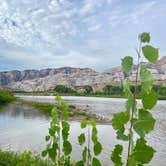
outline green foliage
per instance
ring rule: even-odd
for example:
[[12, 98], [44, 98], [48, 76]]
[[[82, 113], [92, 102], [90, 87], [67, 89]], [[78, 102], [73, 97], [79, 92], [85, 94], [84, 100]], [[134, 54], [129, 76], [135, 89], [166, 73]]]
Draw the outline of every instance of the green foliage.
[[86, 128], [87, 124], [88, 126], [88, 121], [87, 120], [83, 120], [81, 123], [81, 128], [83, 128], [81, 129]]
[[149, 163], [151, 160], [153, 156], [155, 151], [152, 147], [147, 145], [145, 140], [141, 138], [137, 140], [135, 148], [133, 150], [132, 155], [137, 163], [142, 164]]
[[2, 89], [0, 89], [0, 105], [3, 105], [11, 102], [15, 100], [15, 98], [11, 93], [6, 90]]
[[[112, 127], [116, 130], [117, 138], [125, 141], [128, 140], [128, 148], [126, 166], [143, 166], [143, 164], [150, 162], [153, 156], [155, 151], [153, 148], [146, 144], [145, 135], [154, 130], [155, 120], [152, 115], [148, 110], [152, 109], [156, 105], [157, 101], [157, 94], [152, 89], [158, 90], [155, 85], [153, 89], [153, 84], [154, 80], [152, 75], [149, 70], [147, 70], [144, 66], [140, 65], [141, 50], [142, 50], [142, 54], [146, 57], [149, 62], [154, 63], [157, 61], [158, 55], [158, 49], [148, 45], [142, 46], [143, 43], [150, 43], [150, 33], [143, 33], [139, 35], [140, 43], [140, 47], [136, 51], [138, 57], [138, 61], [136, 75], [135, 86], [131, 87], [129, 78], [126, 78], [123, 85], [125, 94], [127, 98], [126, 105], [126, 111], [114, 114], [112, 121]], [[115, 166], [121, 166], [123, 165], [121, 157], [122, 152], [123, 148], [122, 145], [116, 145], [112, 153], [111, 159]], [[124, 72], [129, 72], [132, 67], [131, 58], [125, 57], [122, 61], [122, 67]], [[141, 97], [143, 108], [139, 109], [137, 107], [137, 102], [136, 98], [138, 93]], [[127, 124], [129, 125], [129, 130], [126, 136], [125, 125]], [[135, 131], [139, 138], [136, 140], [132, 138]], [[139, 77], [141, 85], [138, 86]]]
[[149, 43], [150, 41], [150, 33], [144, 32], [140, 34], [139, 37], [140, 41], [143, 43]]
[[114, 114], [112, 121], [112, 125], [115, 130], [118, 130], [124, 127], [124, 126], [129, 120], [129, 114], [126, 112], [122, 112]]
[[126, 57], [122, 59], [122, 67], [124, 72], [127, 73], [132, 69], [133, 62], [133, 58], [130, 56], [126, 56]]
[[[44, 157], [48, 157], [47, 156], [51, 159], [54, 164], [59, 166], [62, 165], [70, 166], [70, 155], [72, 151], [72, 146], [68, 139], [69, 136], [70, 126], [67, 120], [68, 120], [68, 105], [64, 102], [62, 100], [60, 96], [58, 96], [55, 98], [56, 102], [57, 100], [58, 106], [53, 108], [52, 111], [52, 119], [50, 123], [49, 133], [45, 138], [47, 145], [46, 149], [42, 152], [42, 156]], [[62, 134], [62, 138], [63, 146], [61, 150], [61, 136]]]
[[118, 144], [119, 145], [115, 145], [115, 147], [113, 151], [112, 152], [111, 160], [112, 160], [115, 166], [122, 166], [123, 164], [121, 155], [123, 150], [123, 146]]
[[3, 166], [53, 166], [53, 165], [50, 161], [46, 160], [42, 160], [39, 156], [32, 156], [32, 153], [30, 151], [26, 151], [21, 154], [19, 154], [15, 152], [3, 151], [5, 152], [0, 151], [0, 165]]
[[63, 142], [63, 151], [65, 155], [69, 155], [72, 151], [72, 146], [70, 142], [66, 140], [66, 141]]
[[89, 94], [93, 92], [93, 88], [89, 85], [85, 85], [84, 87], [85, 93]]
[[145, 135], [146, 134], [153, 130], [155, 122], [155, 119], [153, 118], [151, 113], [143, 109], [140, 109], [138, 115], [139, 113], [139, 115], [138, 119], [134, 119], [133, 126], [134, 130], [138, 133], [140, 137], [144, 137]]
[[143, 94], [142, 97], [142, 103], [144, 108], [147, 109], [151, 109], [156, 105], [158, 97], [156, 93], [153, 91], [151, 91], [151, 92], [147, 94], [148, 93]]
[[154, 81], [154, 79], [152, 75], [149, 70], [148, 71], [145, 67], [141, 66], [140, 73], [141, 86], [142, 88], [143, 93], [149, 93], [152, 89]]
[[97, 142], [94, 146], [94, 153], [96, 156], [100, 154], [102, 150], [102, 146], [100, 142]]
[[127, 97], [131, 95], [131, 92], [132, 94], [130, 87], [131, 89], [130, 84], [130, 79], [128, 78], [126, 78], [123, 83], [123, 90], [125, 94]]
[[101, 166], [101, 165], [100, 161], [96, 158], [94, 157], [92, 161], [92, 166]]
[[83, 145], [85, 142], [85, 134], [84, 133], [80, 134], [80, 136], [78, 137], [78, 141], [80, 145]]
[[96, 122], [91, 120], [83, 120], [80, 125], [81, 128], [83, 129], [87, 129], [87, 133], [81, 133], [79, 137], [78, 135], [78, 141], [80, 145], [84, 145], [85, 144], [84, 148], [82, 152], [82, 160], [76, 163], [76, 165], [82, 164], [82, 162], [87, 165], [90, 166], [90, 165], [95, 166], [101, 165], [100, 161], [95, 157], [92, 158], [92, 153], [90, 147], [90, 145], [93, 141], [93, 155], [96, 156], [97, 156], [102, 153], [103, 148], [101, 144], [98, 139], [98, 135], [97, 137], [98, 132], [96, 126]]
[[118, 86], [106, 85], [103, 89], [103, 93], [107, 95], [114, 95], [119, 94], [123, 94], [123, 89], [122, 88]]
[[158, 49], [151, 46], [149, 45], [147, 45], [143, 47], [142, 48], [143, 55], [147, 58], [145, 59], [148, 59], [149, 62], [154, 63], [157, 61], [158, 57]]
[[69, 94], [76, 93], [76, 91], [71, 88], [67, 87], [64, 85], [57, 85], [54, 89], [57, 93], [64, 94]]

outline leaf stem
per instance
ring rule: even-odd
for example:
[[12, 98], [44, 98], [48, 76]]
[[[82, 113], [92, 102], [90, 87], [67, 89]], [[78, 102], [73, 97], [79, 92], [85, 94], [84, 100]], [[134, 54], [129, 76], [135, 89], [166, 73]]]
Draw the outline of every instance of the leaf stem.
[[142, 43], [140, 41], [139, 50], [136, 49], [137, 57], [137, 66], [136, 73], [135, 84], [135, 88], [133, 96], [133, 103], [131, 111], [130, 123], [129, 134], [129, 139], [128, 148], [127, 159], [126, 166], [128, 166], [128, 162], [130, 155], [132, 142], [133, 140], [133, 131], [132, 133], [133, 125], [133, 119], [134, 113], [136, 102], [137, 89], [138, 83], [138, 78], [140, 63], [141, 51], [141, 47]]
[[88, 124], [88, 166], [90, 166], [90, 126]]

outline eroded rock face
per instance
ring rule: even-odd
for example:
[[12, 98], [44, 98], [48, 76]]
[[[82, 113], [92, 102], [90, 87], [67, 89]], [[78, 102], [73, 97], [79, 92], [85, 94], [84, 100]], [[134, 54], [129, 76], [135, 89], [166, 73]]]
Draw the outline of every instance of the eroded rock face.
[[[54, 89], [56, 85], [62, 84], [73, 88], [81, 91], [83, 86], [85, 85], [89, 85], [93, 86], [94, 91], [98, 91], [102, 90], [105, 85], [108, 84], [117, 85], [121, 85], [126, 75], [122, 72], [122, 68], [121, 67], [117, 67], [109, 69], [101, 73], [100, 73], [88, 68], [80, 68], [62, 67], [64, 68], [52, 69], [34, 70], [16, 71], [0, 72], [0, 86], [2, 87], [6, 87], [14, 91], [43, 91], [47, 90]], [[161, 85], [166, 86], [166, 56], [162, 58], [156, 64], [142, 63], [142, 65], [144, 65], [151, 71], [154, 76], [155, 79], [155, 83]], [[134, 82], [135, 78], [136, 68], [136, 66], [134, 66], [132, 71], [129, 75], [132, 81]]]

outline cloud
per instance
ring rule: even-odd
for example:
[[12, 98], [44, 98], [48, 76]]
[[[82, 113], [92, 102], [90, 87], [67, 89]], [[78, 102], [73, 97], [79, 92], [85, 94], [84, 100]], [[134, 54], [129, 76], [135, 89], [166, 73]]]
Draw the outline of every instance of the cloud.
[[[166, 50], [163, 35], [165, 32], [165, 25], [164, 21], [166, 17], [165, 11], [166, 9], [166, 3], [162, 0], [158, 0], [138, 1], [108, 0], [28, 0], [0, 0], [0, 42], [0, 54], [5, 60], [4, 62], [9, 65], [14, 63], [24, 67], [32, 64], [34, 69], [36, 67], [54, 66], [52, 65], [59, 66], [73, 65], [71, 66], [87, 66], [96, 68], [100, 68], [118, 65], [118, 61], [122, 55], [130, 53], [129, 50], [135, 47], [134, 41], [140, 32], [146, 30], [150, 31], [157, 36], [155, 39], [160, 41], [161, 51], [166, 53]], [[113, 58], [113, 63], [108, 63], [108, 59], [112, 62]], [[160, 27], [156, 25], [156, 21], [160, 26]]]
[[[118, 26], [122, 24], [126, 24], [124, 25], [131, 23], [136, 24], [140, 23], [140, 21], [142, 18], [149, 17], [149, 13], [150, 14], [154, 13], [154, 9], [155, 9], [157, 5], [157, 8], [160, 8], [162, 4], [161, 4], [156, 1], [148, 1], [150, 2], [146, 2], [138, 4], [137, 5], [126, 8], [123, 5], [121, 6], [116, 7], [110, 14], [110, 18], [109, 18], [111, 26]], [[157, 15], [153, 14], [153, 16], [157, 17]]]

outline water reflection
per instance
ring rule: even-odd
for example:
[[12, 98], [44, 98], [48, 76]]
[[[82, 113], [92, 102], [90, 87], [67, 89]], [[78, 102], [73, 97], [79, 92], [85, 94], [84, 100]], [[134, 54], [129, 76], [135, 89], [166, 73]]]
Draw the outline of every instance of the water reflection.
[[4, 110], [0, 112], [0, 118], [1, 116], [6, 117], [16, 118], [20, 117], [26, 119], [30, 119], [34, 118], [33, 119], [41, 117], [44, 118], [48, 118], [41, 113], [32, 108], [19, 105], [16, 105], [12, 104], [7, 107], [3, 109]]
[[[49, 118], [44, 116], [43, 114], [31, 108], [17, 105], [11, 105], [3, 110], [5, 111], [0, 112], [0, 149], [7, 150], [7, 149], [12, 150], [17, 150], [21, 151], [26, 150], [31, 150], [37, 152], [35, 153], [40, 153], [45, 147], [45, 143], [44, 138], [48, 131], [49, 123]], [[157, 119], [155, 129], [152, 133], [147, 136], [148, 143], [154, 147], [157, 151], [153, 160], [150, 164], [150, 166], [157, 166], [155, 165], [165, 166], [166, 160], [166, 129], [165, 131], [166, 125], [166, 107], [165, 102], [159, 102], [159, 103], [153, 112], [154, 115]], [[84, 99], [78, 99], [78, 101], [69, 100], [65, 99], [68, 103], [76, 105], [82, 102], [83, 107], [97, 113], [108, 117], [113, 115], [114, 112], [120, 111], [124, 106], [124, 100], [120, 101], [112, 100], [110, 103], [110, 100], [104, 99], [99, 100], [98, 98], [95, 103], [95, 99], [80, 101]], [[110, 160], [109, 161], [111, 150], [116, 143], [120, 143], [115, 139], [115, 134], [110, 125], [103, 124], [105, 125], [101, 124], [97, 126], [99, 131], [99, 138], [104, 147], [104, 151], [102, 153], [100, 157], [104, 166], [111, 165]], [[73, 145], [73, 149], [72, 158], [77, 159], [81, 157], [80, 154], [81, 149], [77, 142], [77, 137], [81, 132], [80, 127], [78, 122], [72, 121], [69, 123], [71, 124], [70, 139]], [[50, 97], [45, 99], [50, 101]], [[42, 101], [44, 101], [44, 97], [42, 97]]]

